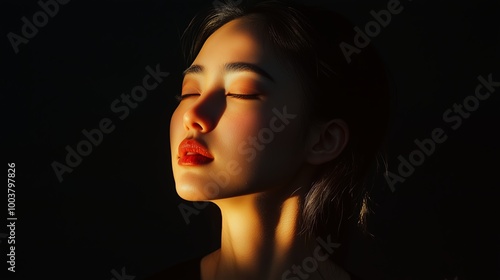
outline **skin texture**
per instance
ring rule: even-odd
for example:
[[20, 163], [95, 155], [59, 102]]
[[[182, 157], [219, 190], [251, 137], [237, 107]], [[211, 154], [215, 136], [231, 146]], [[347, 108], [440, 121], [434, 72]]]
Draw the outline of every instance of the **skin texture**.
[[[204, 257], [201, 264], [202, 279], [282, 279], [283, 273], [313, 254], [316, 241], [297, 234], [301, 226], [300, 215], [304, 198], [311, 183], [316, 165], [332, 160], [343, 150], [348, 140], [348, 128], [344, 121], [337, 119], [322, 123], [307, 123], [299, 79], [289, 67], [278, 60], [270, 47], [262, 37], [255, 23], [245, 17], [226, 23], [208, 38], [192, 65], [200, 65], [204, 71], [190, 71], [185, 75], [182, 87], [184, 97], [172, 116], [170, 128], [173, 171], [177, 193], [184, 199], [192, 201], [213, 201], [221, 210], [223, 222], [220, 249]], [[215, 159], [208, 164], [193, 166], [178, 165], [178, 147], [183, 139], [195, 139], [206, 146]], [[307, 274], [308, 279], [349, 279], [347, 274], [330, 260], [319, 262], [318, 270]], [[240, 62], [256, 65], [270, 75], [273, 81], [253, 71], [224, 71], [224, 64]], [[236, 98], [233, 94], [254, 95], [250, 98]]]

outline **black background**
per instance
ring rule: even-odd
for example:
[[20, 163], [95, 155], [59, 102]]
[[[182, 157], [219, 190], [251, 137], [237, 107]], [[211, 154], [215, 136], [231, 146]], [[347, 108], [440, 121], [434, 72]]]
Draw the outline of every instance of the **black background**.
[[[183, 201], [175, 194], [171, 170], [169, 140], [170, 116], [176, 105], [174, 95], [180, 92], [181, 72], [185, 68], [178, 39], [192, 16], [203, 8], [212, 7], [212, 1], [161, 1], [157, 0], [99, 1], [72, 0], [59, 8], [59, 12], [15, 53], [6, 35], [11, 32], [21, 35], [22, 17], [30, 19], [41, 7], [34, 1], [12, 1], [2, 1], [1, 10], [2, 52], [1, 99], [3, 118], [2, 138], [4, 162], [16, 162], [16, 273], [6, 273], [9, 279], [113, 279], [113, 269], [140, 279], [177, 262], [206, 254], [217, 247], [219, 221], [213, 206], [201, 211], [186, 224], [177, 206]], [[499, 5], [494, 1], [407, 1], [400, 2], [404, 9], [370, 42], [378, 48], [390, 72], [395, 93], [393, 118], [389, 140], [389, 171], [397, 173], [398, 154], [406, 158], [416, 147], [412, 141], [431, 137], [433, 128], [441, 127], [448, 136], [413, 174], [391, 191], [383, 177], [374, 186], [373, 201], [375, 205], [369, 228], [374, 238], [355, 237], [345, 267], [364, 279], [500, 279], [500, 239], [498, 231], [498, 131], [499, 87], [454, 131], [443, 119], [443, 112], [473, 94], [480, 75], [500, 82]], [[116, 127], [71, 173], [65, 173], [60, 183], [50, 165], [54, 160], [64, 164], [67, 144], [74, 148], [84, 137], [81, 129], [96, 129], [103, 118], [110, 118]], [[111, 102], [141, 83], [148, 65], [153, 68], [157, 65], [170, 75], [121, 121], [110, 109]], [[370, 10], [386, 9], [388, 1], [332, 1], [328, 5], [346, 16], [362, 29], [371, 18]], [[1, 238], [2, 260], [7, 253], [7, 240]], [[325, 1], [306, 1], [310, 4], [324, 4]], [[2, 274], [8, 266], [3, 261]], [[3, 224], [0, 233], [8, 232]]]

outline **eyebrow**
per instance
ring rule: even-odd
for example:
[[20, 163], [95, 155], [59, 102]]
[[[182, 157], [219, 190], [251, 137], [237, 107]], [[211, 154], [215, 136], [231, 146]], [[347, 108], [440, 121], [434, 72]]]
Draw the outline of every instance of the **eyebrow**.
[[[274, 78], [267, 72], [258, 66], [254, 64], [242, 62], [235, 62], [229, 63], [224, 64], [224, 72], [242, 72], [246, 71], [253, 72], [271, 81], [271, 82], [275, 82]], [[188, 74], [200, 74], [204, 72], [205, 68], [201, 65], [194, 64], [183, 71], [183, 77]]]

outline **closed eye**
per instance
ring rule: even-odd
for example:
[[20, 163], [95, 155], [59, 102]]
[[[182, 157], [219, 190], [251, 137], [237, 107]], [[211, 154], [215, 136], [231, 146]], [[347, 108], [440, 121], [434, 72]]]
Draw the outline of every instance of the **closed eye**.
[[239, 99], [259, 99], [259, 95], [257, 94], [240, 94], [228, 93], [227, 96]]
[[176, 100], [180, 102], [181, 101], [187, 98], [192, 96], [196, 96], [200, 94], [196, 93], [189, 93], [187, 94], [177, 95], [175, 96]]
[[[259, 99], [259, 94], [240, 94], [228, 93], [226, 96], [238, 99]], [[198, 96], [201, 94], [197, 93], [186, 93], [188, 94], [177, 95], [175, 96], [176, 100], [180, 102], [185, 99], [194, 96]]]

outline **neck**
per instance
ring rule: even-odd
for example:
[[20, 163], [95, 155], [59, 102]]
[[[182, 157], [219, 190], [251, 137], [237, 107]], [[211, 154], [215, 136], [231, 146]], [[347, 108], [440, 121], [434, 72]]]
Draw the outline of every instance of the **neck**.
[[[332, 270], [332, 263], [328, 260], [328, 256], [331, 252], [331, 248], [318, 250], [319, 245], [314, 238], [308, 238], [304, 235], [299, 234], [302, 224], [301, 214], [305, 192], [300, 190], [293, 194], [259, 193], [213, 201], [221, 208], [222, 218], [222, 225], [221, 248], [203, 259], [201, 267], [210, 267], [203, 272], [203, 279], [240, 279], [244, 280], [263, 279], [323, 279], [322, 274]], [[306, 259], [313, 257], [316, 254], [322, 258], [316, 261], [317, 267], [308, 271], [300, 267]]]

